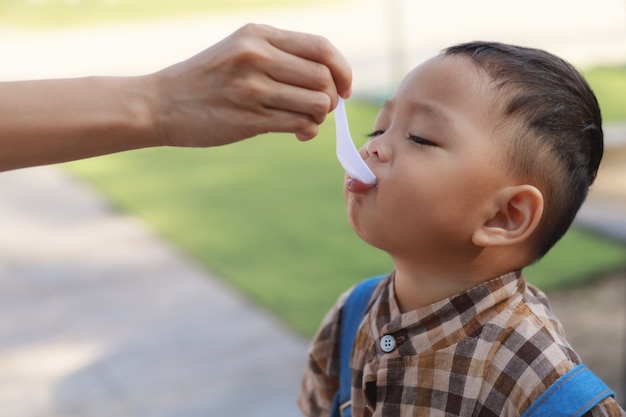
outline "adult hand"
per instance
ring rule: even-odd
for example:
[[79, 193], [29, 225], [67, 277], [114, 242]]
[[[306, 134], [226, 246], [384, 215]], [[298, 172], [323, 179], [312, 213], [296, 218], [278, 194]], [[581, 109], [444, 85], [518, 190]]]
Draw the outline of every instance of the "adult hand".
[[285, 31], [262, 25], [247, 25], [215, 45], [187, 60], [150, 75], [134, 77], [93, 77], [0, 83], [0, 171], [61, 162], [141, 148], [169, 145], [176, 146], [203, 147], [223, 145], [268, 132], [293, 132], [300, 140], [308, 140], [317, 134], [319, 124], [336, 105], [338, 94], [344, 97], [350, 96], [351, 70], [342, 55], [325, 39], [314, 35]]
[[157, 95], [152, 109], [164, 145], [197, 147], [223, 145], [268, 132], [292, 132], [301, 140], [308, 140], [317, 135], [319, 125], [337, 104], [337, 96], [348, 97], [351, 92], [351, 69], [342, 55], [324, 38], [303, 33], [281, 30], [264, 25], [248, 24], [220, 42], [191, 58], [149, 76], [149, 80], [156, 87]]

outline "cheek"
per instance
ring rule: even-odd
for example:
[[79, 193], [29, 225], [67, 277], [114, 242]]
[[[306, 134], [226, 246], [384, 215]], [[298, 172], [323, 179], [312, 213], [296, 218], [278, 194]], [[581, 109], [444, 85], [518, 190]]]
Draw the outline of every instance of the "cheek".
[[373, 224], [371, 213], [368, 213], [363, 204], [362, 198], [346, 192], [346, 204], [348, 223], [353, 230], [361, 239], [370, 244], [374, 244], [371, 240], [369, 231], [372, 229], [372, 222]]
[[357, 195], [349, 194], [346, 199], [349, 220], [352, 228], [359, 237], [370, 245], [386, 250], [392, 249], [397, 243], [406, 244], [406, 234], [419, 226], [419, 215], [420, 197], [415, 195], [412, 190], [408, 190], [398, 181], [392, 181], [384, 184], [371, 194], [365, 195]]
[[462, 239], [468, 232], [470, 228], [468, 224], [468, 208], [472, 203], [467, 199], [472, 197], [472, 188], [465, 184], [462, 178], [456, 176], [440, 175], [435, 176], [414, 178], [405, 177], [405, 181], [396, 181], [394, 189], [390, 189], [389, 195], [380, 197], [385, 203], [384, 215], [391, 220], [390, 225], [396, 234], [411, 240], [450, 239]]

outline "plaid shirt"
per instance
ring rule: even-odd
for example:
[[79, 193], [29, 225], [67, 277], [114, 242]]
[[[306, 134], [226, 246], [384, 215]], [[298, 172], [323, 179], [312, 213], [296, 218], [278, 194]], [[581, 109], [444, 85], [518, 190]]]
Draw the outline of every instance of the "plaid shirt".
[[[353, 417], [384, 416], [518, 416], [558, 378], [581, 362], [565, 339], [562, 326], [549, 309], [545, 295], [527, 284], [519, 272], [513, 272], [484, 283], [453, 297], [420, 309], [402, 314], [396, 302], [392, 275], [379, 284], [373, 295], [368, 312], [358, 331], [352, 356], [352, 413]], [[338, 314], [347, 296], [346, 291], [326, 317], [310, 349], [308, 366], [304, 375], [298, 402], [305, 415], [311, 417], [328, 416], [338, 384], [339, 364]], [[584, 416], [626, 416], [612, 398], [608, 398]], [[395, 340], [395, 348], [386, 354], [381, 347], [381, 338], [390, 334]]]

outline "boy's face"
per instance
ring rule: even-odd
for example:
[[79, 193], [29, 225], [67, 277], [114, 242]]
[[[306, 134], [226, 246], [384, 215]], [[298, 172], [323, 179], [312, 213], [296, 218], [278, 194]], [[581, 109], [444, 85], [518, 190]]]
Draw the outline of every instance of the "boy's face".
[[345, 191], [349, 220], [356, 233], [367, 242], [388, 252], [397, 263], [403, 260], [417, 261], [425, 267], [430, 262], [441, 265], [441, 259], [450, 265], [461, 251], [472, 250], [471, 235], [481, 224], [495, 192], [505, 183], [506, 173], [500, 160], [504, 155], [493, 138], [497, 121], [496, 96], [490, 84], [488, 75], [465, 58], [453, 56], [445, 57], [440, 56], [427, 61], [408, 74], [393, 98], [384, 105], [376, 120], [372, 137], [361, 150], [361, 154], [378, 179], [377, 187], [361, 192]]

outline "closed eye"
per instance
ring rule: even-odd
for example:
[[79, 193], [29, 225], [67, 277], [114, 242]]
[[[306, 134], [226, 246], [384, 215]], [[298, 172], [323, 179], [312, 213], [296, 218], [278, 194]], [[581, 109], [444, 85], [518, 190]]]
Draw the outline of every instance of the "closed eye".
[[428, 140], [418, 136], [413, 135], [409, 135], [408, 138], [409, 140], [421, 145], [428, 146], [436, 146], [436, 144]]
[[382, 130], [378, 130], [367, 134], [366, 137], [370, 139], [374, 138], [383, 134], [384, 134], [384, 131]]
[[[419, 136], [409, 134], [407, 138], [411, 141], [421, 145], [428, 146], [437, 146], [435, 143], [423, 138]], [[370, 133], [366, 135], [368, 139], [372, 139], [382, 135], [386, 132], [382, 130], [378, 130]]]

